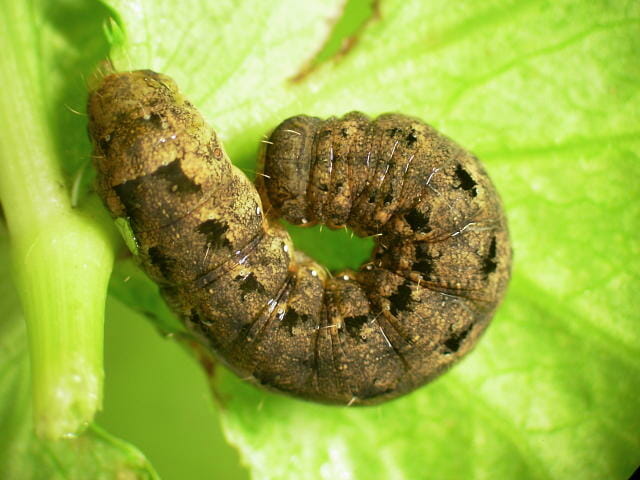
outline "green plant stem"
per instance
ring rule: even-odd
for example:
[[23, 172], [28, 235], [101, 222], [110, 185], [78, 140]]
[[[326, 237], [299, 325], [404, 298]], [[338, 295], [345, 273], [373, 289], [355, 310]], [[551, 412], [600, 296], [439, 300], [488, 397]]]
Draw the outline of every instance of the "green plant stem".
[[91, 421], [102, 400], [104, 304], [108, 279], [112, 268], [116, 236], [95, 200], [91, 200], [81, 209], [72, 209], [66, 181], [61, 171], [45, 98], [46, 74], [39, 70], [34, 51], [42, 52], [35, 21], [36, 9], [31, 2], [3, 2], [3, 13], [0, 19], [2, 50], [0, 57], [0, 84], [4, 87], [0, 99], [0, 196], [10, 233], [14, 275], [24, 310], [28, 328], [36, 431], [43, 437], [56, 438], [75, 434]]

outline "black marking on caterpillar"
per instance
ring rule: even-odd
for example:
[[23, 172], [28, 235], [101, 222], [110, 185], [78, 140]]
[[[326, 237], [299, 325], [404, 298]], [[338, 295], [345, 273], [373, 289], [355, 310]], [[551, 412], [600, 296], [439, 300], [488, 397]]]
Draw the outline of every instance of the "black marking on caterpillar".
[[[158, 283], [169, 304], [234, 372], [272, 389], [315, 401], [338, 404], [374, 404], [405, 394], [437, 376], [471, 349], [488, 324], [505, 291], [510, 272], [511, 253], [505, 217], [496, 190], [476, 158], [420, 120], [398, 114], [387, 114], [372, 120], [357, 112], [326, 120], [305, 116], [286, 119], [272, 134], [261, 156], [263, 173], [254, 187], [230, 162], [215, 134], [170, 78], [149, 70], [109, 75], [89, 96], [89, 128], [98, 176], [96, 188], [114, 217], [128, 219], [143, 268]], [[293, 249], [289, 235], [276, 222], [279, 215], [295, 225], [327, 224], [330, 228], [348, 227], [361, 236], [375, 236], [376, 245], [371, 260], [356, 271], [346, 270], [329, 275], [322, 266]]]

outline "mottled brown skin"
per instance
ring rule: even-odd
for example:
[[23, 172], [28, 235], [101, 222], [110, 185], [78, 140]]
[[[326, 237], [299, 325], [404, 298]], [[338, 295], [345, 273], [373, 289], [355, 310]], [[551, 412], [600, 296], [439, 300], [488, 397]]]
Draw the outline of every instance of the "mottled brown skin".
[[[506, 223], [498, 195], [477, 159], [421, 121], [395, 113], [372, 120], [357, 112], [327, 120], [303, 116], [290, 118], [274, 130], [262, 159], [264, 173], [256, 188], [230, 163], [216, 135], [168, 77], [148, 70], [108, 75], [89, 98], [89, 131], [94, 145], [98, 191], [114, 216], [129, 219], [144, 270], [158, 283], [169, 304], [233, 371], [242, 377], [273, 390], [324, 403], [372, 405], [403, 395], [431, 380], [469, 351], [487, 326], [504, 293], [509, 278], [511, 255]], [[357, 271], [346, 270], [330, 276], [322, 266], [293, 249], [289, 235], [277, 223], [278, 214], [294, 224], [309, 225], [322, 222], [332, 228], [349, 227], [360, 236], [376, 236], [373, 258]]]

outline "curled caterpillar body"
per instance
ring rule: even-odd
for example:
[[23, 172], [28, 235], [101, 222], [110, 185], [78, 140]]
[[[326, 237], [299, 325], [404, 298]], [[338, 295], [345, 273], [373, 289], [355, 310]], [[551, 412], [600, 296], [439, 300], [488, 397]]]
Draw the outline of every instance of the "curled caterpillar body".
[[[113, 216], [128, 219], [143, 269], [159, 284], [166, 301], [236, 374], [268, 388], [310, 400], [338, 404], [376, 404], [407, 393], [437, 376], [471, 349], [488, 324], [503, 295], [509, 278], [511, 255], [507, 227], [498, 194], [476, 158], [423, 122], [397, 113], [371, 120], [357, 112], [326, 120], [304, 116], [290, 118], [275, 129], [262, 155], [263, 172], [255, 187], [229, 161], [217, 136], [169, 78], [149, 70], [108, 75], [89, 97], [89, 133], [94, 145], [98, 191]], [[376, 245], [371, 259], [357, 271], [346, 270], [330, 276], [321, 265], [294, 249], [288, 234], [276, 221], [278, 214], [296, 225], [323, 223], [332, 228], [349, 227], [360, 236], [375, 236]]]

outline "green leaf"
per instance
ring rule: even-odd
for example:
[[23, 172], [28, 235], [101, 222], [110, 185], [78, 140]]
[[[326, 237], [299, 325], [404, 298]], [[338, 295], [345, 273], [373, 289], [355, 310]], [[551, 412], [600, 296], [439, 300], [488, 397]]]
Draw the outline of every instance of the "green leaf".
[[[513, 237], [515, 264], [510, 293], [479, 349], [447, 375], [412, 395], [383, 406], [359, 409], [318, 406], [259, 391], [226, 373], [217, 386], [228, 399], [222, 414], [230, 441], [238, 445], [257, 478], [626, 478], [640, 460], [640, 418], [636, 400], [640, 370], [639, 311], [635, 293], [640, 287], [637, 232], [640, 227], [639, 177], [640, 9], [636, 2], [585, 1], [433, 2], [391, 0], [380, 2], [380, 16], [365, 24], [351, 50], [291, 81], [318, 49], [330, 10], [328, 2], [306, 2], [282, 1], [264, 3], [247, 1], [207, 7], [200, 3], [181, 4], [182, 15], [172, 18], [171, 29], [164, 21], [174, 2], [112, 2], [131, 45], [117, 65], [121, 68], [153, 67], [174, 77], [222, 135], [233, 161], [251, 169], [261, 136], [288, 115], [302, 112], [324, 116], [359, 109], [371, 114], [397, 110], [422, 117], [481, 156], [505, 201]], [[348, 241], [334, 237], [331, 254], [306, 250], [334, 266], [351, 262], [351, 253], [340, 252]], [[362, 253], [369, 247], [354, 240]]]
[[53, 442], [40, 439], [35, 435], [32, 417], [30, 396], [28, 343], [24, 320], [15, 289], [9, 279], [8, 237], [5, 229], [0, 227], [0, 294], [0, 310], [3, 314], [0, 324], [0, 479], [79, 479], [83, 478], [102, 479], [129, 478], [134, 479], [154, 479], [158, 477], [141, 453], [133, 447], [108, 434], [94, 424], [82, 435]]
[[[262, 136], [287, 116], [301, 112], [325, 116], [357, 109], [373, 115], [392, 110], [419, 116], [480, 155], [502, 195], [510, 221], [515, 254], [513, 279], [508, 296], [477, 351], [443, 377], [409, 396], [379, 407], [356, 409], [314, 405], [259, 391], [224, 371], [215, 385], [225, 402], [222, 411], [228, 438], [239, 447], [255, 478], [627, 478], [640, 461], [640, 416], [637, 405], [640, 364], [640, 309], [635, 294], [640, 288], [639, 206], [640, 146], [640, 3], [629, 1], [461, 1], [381, 0], [379, 14], [361, 26], [349, 49], [331, 61], [321, 54], [331, 18], [338, 19], [340, 2], [286, 0], [201, 2], [194, 0], [109, 0], [116, 22], [111, 24], [110, 37], [118, 47], [112, 58], [119, 69], [152, 68], [173, 76], [220, 133], [234, 162], [252, 170]], [[333, 267], [353, 264], [355, 251], [366, 256], [368, 244], [324, 232], [327, 251], [316, 251], [310, 241], [305, 250]], [[141, 281], [127, 294], [132, 305], [152, 312], [158, 303]]]

